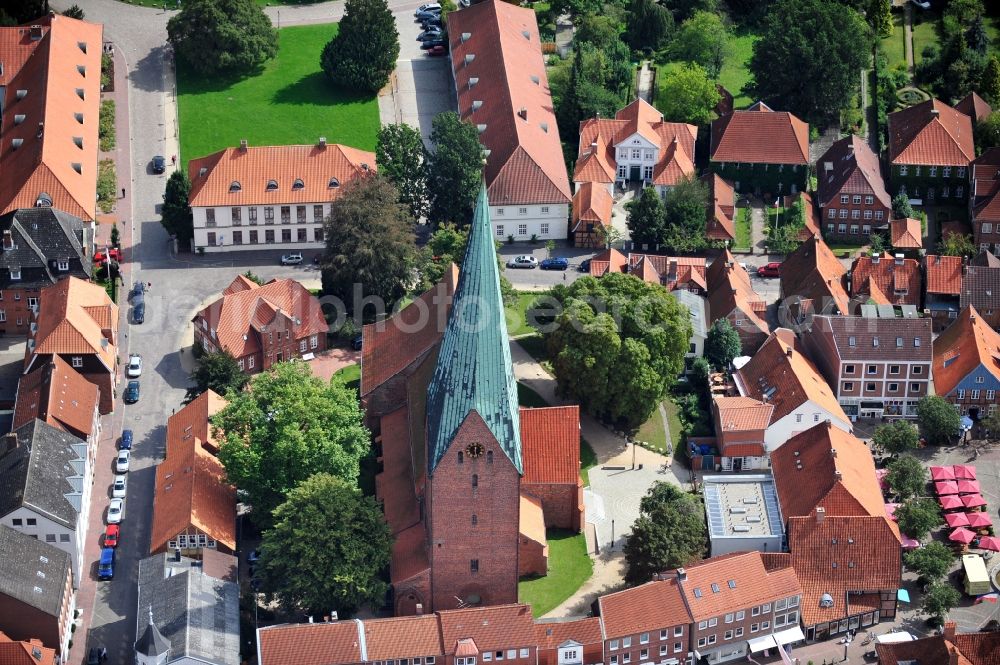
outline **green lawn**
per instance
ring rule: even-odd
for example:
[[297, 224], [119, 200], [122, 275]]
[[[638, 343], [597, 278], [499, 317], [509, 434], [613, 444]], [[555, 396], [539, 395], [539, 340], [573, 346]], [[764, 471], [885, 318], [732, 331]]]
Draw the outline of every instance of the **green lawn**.
[[539, 334], [535, 334], [519, 338], [517, 342], [522, 348], [546, 369], [550, 373], [554, 373], [551, 362], [548, 358], [545, 347], [544, 338]]
[[647, 443], [649, 448], [656, 452], [663, 454], [668, 454], [666, 434], [663, 423], [663, 419], [660, 414], [659, 409], [655, 409], [649, 419], [641, 425], [634, 439]]
[[667, 416], [668, 425], [674, 444], [674, 449], [673, 454], [675, 458], [683, 455], [683, 445], [682, 428], [677, 405], [672, 399], [668, 398], [663, 403]]
[[925, 47], [932, 44], [937, 44], [938, 38], [936, 29], [937, 21], [933, 20], [928, 20], [921, 23], [913, 25], [913, 51], [915, 64], [919, 63], [921, 59], [921, 55]]
[[544, 292], [517, 292], [517, 301], [516, 305], [506, 307], [506, 317], [509, 336], [514, 337], [531, 334], [535, 332], [535, 328], [530, 325], [527, 319], [528, 309], [535, 300], [546, 293]]
[[333, 375], [344, 382], [346, 386], [350, 388], [359, 389], [360, 384], [361, 372], [359, 364], [353, 364], [342, 368]]
[[905, 65], [905, 43], [903, 21], [903, 17], [902, 13], [893, 13], [893, 23], [894, 27], [893, 34], [889, 37], [881, 40], [881, 46], [886, 56], [889, 70], [900, 64]]
[[752, 247], [752, 225], [750, 209], [749, 207], [737, 209], [735, 224], [735, 231], [734, 250], [744, 250], [749, 251]]
[[749, 61], [752, 55], [753, 45], [757, 38], [752, 32], [736, 36], [733, 41], [733, 50], [729, 58], [727, 58], [720, 73], [719, 82], [733, 95], [735, 108], [744, 108], [755, 101], [741, 92], [743, 88], [750, 80]]
[[519, 406], [531, 408], [542, 408], [550, 406], [536, 391], [522, 383], [518, 382], [517, 385]]
[[590, 444], [586, 440], [581, 437], [580, 448], [580, 458], [581, 468], [580, 475], [585, 487], [590, 485], [589, 478], [589, 471], [592, 467], [596, 466], [598, 462], [596, 454]]
[[828, 246], [837, 258], [851, 258], [857, 255], [858, 252], [867, 245], [851, 244], [841, 244], [833, 243]]
[[587, 553], [584, 535], [562, 530], [552, 529], [547, 532], [549, 551], [547, 576], [531, 579], [524, 579], [519, 582], [518, 593], [519, 602], [531, 605], [534, 618], [539, 617], [549, 612], [571, 596], [593, 573], [593, 564]]
[[379, 124], [379, 115], [375, 96], [367, 93], [359, 94], [338, 90], [328, 83], [318, 64], [322, 48], [336, 32], [337, 24], [326, 24], [281, 28], [279, 54], [255, 74], [247, 77], [201, 77], [182, 65], [178, 67], [178, 99], [182, 156], [184, 161], [203, 156], [227, 147], [238, 146], [241, 139], [246, 139], [253, 145], [312, 144], [324, 135], [330, 143], [340, 143], [367, 150], [374, 150]]

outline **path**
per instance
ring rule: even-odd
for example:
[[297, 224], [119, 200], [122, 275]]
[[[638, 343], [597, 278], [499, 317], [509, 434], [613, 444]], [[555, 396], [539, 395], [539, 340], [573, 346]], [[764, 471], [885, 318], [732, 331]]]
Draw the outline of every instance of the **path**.
[[641, 67], [637, 73], [636, 96], [653, 105], [653, 92], [652, 88], [653, 82], [653, 71], [649, 66], [649, 60], [643, 60]]
[[569, 54], [575, 32], [575, 27], [569, 14], [565, 14], [557, 18], [556, 25], [555, 43], [557, 51], [561, 58], [565, 58]]
[[907, 66], [907, 70], [912, 80], [914, 72], [914, 58], [913, 49], [912, 26], [912, 7], [908, 2], [904, 7], [904, 49]]
[[753, 254], [766, 254], [766, 236], [765, 232], [766, 220], [765, 210], [762, 202], [757, 198], [750, 199], [751, 213], [751, 236], [750, 241]]

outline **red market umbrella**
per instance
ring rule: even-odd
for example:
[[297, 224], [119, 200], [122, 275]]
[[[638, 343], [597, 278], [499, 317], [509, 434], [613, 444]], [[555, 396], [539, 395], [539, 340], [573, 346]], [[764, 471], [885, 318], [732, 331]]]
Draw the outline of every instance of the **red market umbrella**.
[[959, 493], [957, 483], [954, 481], [944, 481], [942, 482], [936, 482], [935, 485], [936, 493], [940, 496], [957, 494]]
[[888, 486], [885, 477], [889, 471], [886, 469], [876, 469], [876, 478], [882, 490], [887, 490]]
[[978, 480], [961, 479], [956, 482], [959, 494], [971, 494], [980, 492], [980, 486]]
[[989, 514], [985, 512], [975, 512], [966, 514], [968, 526], [976, 528], [980, 528], [992, 526], [992, 520]]
[[956, 528], [970, 525], [969, 516], [965, 513], [950, 513], [945, 515], [945, 520], [949, 528]]
[[1000, 538], [992, 536], [984, 536], [979, 539], [978, 546], [979, 548], [993, 551], [1000, 551]]
[[954, 468], [950, 466], [931, 466], [930, 469], [931, 479], [934, 481], [955, 480]]
[[953, 465], [954, 478], [959, 479], [967, 479], [974, 480], [977, 478], [976, 471], [976, 467], [973, 465]]
[[887, 517], [891, 519], [895, 520], [895, 516], [894, 514], [896, 510], [900, 504], [896, 503], [886, 503], [884, 506]]
[[970, 508], [982, 506], [985, 506], [987, 502], [983, 498], [980, 494], [969, 494], [961, 496], [961, 502], [966, 508]]
[[944, 510], [951, 510], [962, 509], [965, 507], [961, 498], [957, 495], [949, 495], [940, 497], [939, 498], [939, 503]]
[[976, 536], [975, 532], [972, 531], [963, 527], [960, 527], [953, 530], [949, 536], [949, 540], [966, 544], [970, 543], [974, 540]]

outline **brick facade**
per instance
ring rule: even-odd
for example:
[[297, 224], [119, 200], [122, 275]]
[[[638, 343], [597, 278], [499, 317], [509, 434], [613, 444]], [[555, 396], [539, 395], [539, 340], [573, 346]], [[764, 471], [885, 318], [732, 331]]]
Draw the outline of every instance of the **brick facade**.
[[657, 662], [686, 661], [688, 654], [690, 625], [679, 625], [640, 633], [636, 633], [605, 640], [606, 662], [610, 665], [636, 665], [642, 663]]
[[828, 242], [844, 242], [859, 241], [866, 242], [874, 227], [882, 226], [888, 223], [892, 216], [891, 208], [884, 205], [872, 194], [854, 194], [842, 193], [837, 195], [825, 206], [821, 204], [821, 217], [824, 236]]
[[548, 561], [548, 549], [547, 545], [527, 537], [522, 534], [519, 541], [518, 554], [519, 568], [518, 573], [519, 577], [532, 576], [542, 576], [546, 574]]
[[7, 335], [28, 335], [33, 315], [32, 308], [37, 304], [40, 292], [39, 288], [29, 288], [25, 289], [8, 289], [0, 290], [0, 334]]
[[581, 529], [584, 509], [582, 483], [574, 484], [522, 483], [521, 488], [522, 493], [532, 496], [541, 501], [544, 512], [546, 528], [557, 528], [571, 530], [578, 533]]

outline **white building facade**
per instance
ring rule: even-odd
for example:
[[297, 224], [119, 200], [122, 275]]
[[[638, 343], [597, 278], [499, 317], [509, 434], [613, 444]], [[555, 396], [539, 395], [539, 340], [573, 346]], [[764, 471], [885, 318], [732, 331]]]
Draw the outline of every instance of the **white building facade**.
[[848, 433], [853, 433], [853, 428], [851, 423], [838, 415], [832, 413], [812, 400], [806, 400], [786, 415], [770, 424], [765, 432], [765, 448], [769, 454], [793, 436], [819, 423], [830, 420], [833, 425]]
[[260, 206], [192, 207], [195, 251], [210, 253], [260, 249], [277, 245], [282, 249], [295, 250], [320, 249], [325, 248], [324, 221], [329, 214], [330, 204], [326, 202], [307, 204], [283, 204]]
[[536, 240], [565, 239], [568, 235], [569, 204], [564, 203], [543, 205], [533, 204], [516, 205], [490, 206], [490, 213], [496, 239], [501, 242], [508, 241], [513, 237], [515, 242]]

